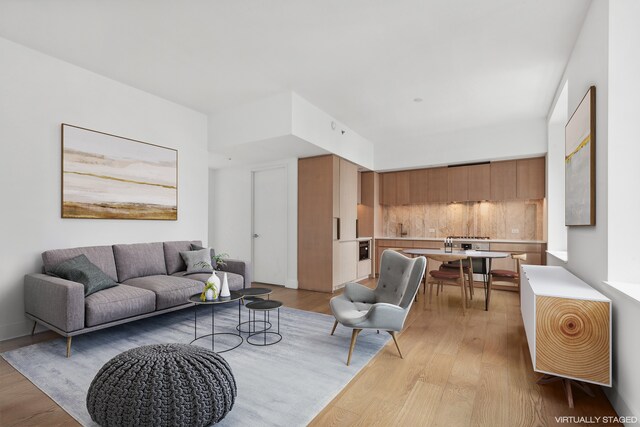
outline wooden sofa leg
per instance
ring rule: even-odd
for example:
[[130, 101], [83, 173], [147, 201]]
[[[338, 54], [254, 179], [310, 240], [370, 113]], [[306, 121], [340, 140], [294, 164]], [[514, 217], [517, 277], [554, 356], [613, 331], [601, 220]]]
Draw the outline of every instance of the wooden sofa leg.
[[31, 337], [32, 336], [35, 334], [36, 325], [37, 327], [37, 323], [35, 320], [33, 326], [31, 333]]
[[69, 358], [70, 358], [71, 354], [71, 348], [72, 338], [70, 335], [68, 338], [67, 336], [66, 353], [66, 357]]

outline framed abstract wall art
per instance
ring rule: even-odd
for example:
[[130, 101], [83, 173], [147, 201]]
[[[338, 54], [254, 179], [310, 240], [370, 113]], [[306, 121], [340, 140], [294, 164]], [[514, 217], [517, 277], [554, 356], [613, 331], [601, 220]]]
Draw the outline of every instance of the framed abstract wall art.
[[596, 153], [595, 149], [596, 125], [596, 86], [591, 86], [566, 125], [565, 130], [565, 225], [572, 226], [595, 225], [595, 167]]
[[122, 219], [151, 220], [177, 220], [177, 173], [178, 155], [177, 150], [113, 135], [66, 124], [62, 124], [62, 218]]

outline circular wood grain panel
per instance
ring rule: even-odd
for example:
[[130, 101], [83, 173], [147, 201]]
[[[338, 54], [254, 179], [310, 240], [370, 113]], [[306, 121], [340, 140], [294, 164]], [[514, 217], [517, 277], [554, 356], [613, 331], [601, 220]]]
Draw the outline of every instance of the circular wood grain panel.
[[564, 376], [602, 383], [609, 384], [610, 343], [609, 328], [609, 304], [605, 302], [580, 300], [550, 297], [537, 297], [536, 304], [536, 369]]

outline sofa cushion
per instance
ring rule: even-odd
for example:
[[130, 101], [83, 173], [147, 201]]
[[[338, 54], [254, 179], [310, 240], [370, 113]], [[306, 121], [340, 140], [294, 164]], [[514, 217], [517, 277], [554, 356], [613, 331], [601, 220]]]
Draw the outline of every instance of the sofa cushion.
[[184, 251], [179, 253], [183, 259], [186, 265], [186, 271], [189, 273], [212, 273], [213, 271], [212, 260], [210, 256], [210, 249], [201, 249], [203, 250]]
[[204, 285], [201, 281], [181, 277], [161, 275], [150, 276], [133, 278], [123, 282], [127, 285], [151, 291], [155, 293], [156, 297], [156, 309], [159, 310], [187, 303], [189, 297], [203, 291]]
[[61, 263], [82, 254], [86, 256], [89, 261], [95, 265], [115, 281], [119, 281], [112, 246], [92, 246], [90, 247], [83, 247], [51, 250], [43, 252], [42, 255], [43, 264], [45, 273], [50, 273], [52, 268]]
[[92, 294], [85, 298], [85, 323], [87, 327], [90, 327], [113, 321], [151, 312], [155, 311], [155, 294], [147, 290], [125, 285], [120, 285], [115, 287], [103, 290]]
[[124, 282], [129, 279], [140, 277], [167, 274], [163, 246], [161, 242], [156, 243], [122, 244], [112, 246], [119, 282]]
[[195, 240], [197, 241], [175, 241], [163, 242], [163, 247], [167, 272], [170, 275], [176, 272], [186, 270], [186, 266], [183, 259], [179, 253], [185, 251], [193, 250], [192, 245], [200, 245], [201, 241]]
[[[244, 288], [244, 279], [242, 275], [227, 272], [227, 277], [229, 285], [230, 290], [240, 290]], [[182, 277], [194, 280], [197, 280], [205, 283], [211, 275], [211, 273], [189, 273], [185, 271], [173, 273], [173, 276], [178, 277]], [[223, 277], [225, 272], [220, 271], [216, 271], [216, 275], [220, 278], [222, 284]]]
[[62, 262], [51, 269], [51, 274], [64, 279], [83, 284], [85, 297], [101, 290], [117, 286], [117, 283], [95, 265], [89, 261], [86, 255], [82, 254], [68, 260]]

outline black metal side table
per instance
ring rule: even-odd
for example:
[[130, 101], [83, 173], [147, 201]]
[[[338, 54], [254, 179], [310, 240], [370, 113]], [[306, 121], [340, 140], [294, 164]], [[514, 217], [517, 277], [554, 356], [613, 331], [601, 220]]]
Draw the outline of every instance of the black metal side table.
[[[244, 340], [241, 335], [239, 329], [237, 333], [225, 332], [215, 332], [215, 306], [219, 304], [225, 304], [237, 301], [238, 303], [238, 324], [240, 324], [241, 318], [241, 309], [243, 297], [240, 293], [232, 291], [229, 297], [219, 297], [218, 299], [210, 301], [201, 301], [200, 296], [202, 294], [194, 294], [187, 300], [190, 302], [195, 303], [194, 310], [194, 339], [189, 343], [191, 344], [203, 338], [211, 337], [211, 350], [215, 352], [215, 335], [229, 335], [239, 338], [239, 343], [236, 345], [218, 352], [216, 353], [222, 353], [233, 350], [241, 345]], [[211, 305], [211, 333], [198, 337], [197, 332], [197, 313], [199, 305]]]
[[[255, 301], [262, 301], [266, 295], [268, 301], [273, 290], [267, 288], [249, 288], [236, 291], [243, 296], [243, 303], [245, 304]], [[255, 333], [256, 326], [256, 322], [261, 323], [263, 330], [269, 330], [272, 326], [269, 313], [267, 313], [267, 318], [265, 323], [263, 320], [253, 320], [253, 330]], [[240, 322], [236, 328], [239, 332], [246, 333], [252, 333], [251, 321]], [[243, 329], [243, 325], [249, 325]]]
[[[249, 332], [249, 334], [246, 339], [249, 344], [257, 346], [266, 346], [276, 344], [282, 340], [282, 336], [280, 333], [280, 307], [282, 306], [282, 302], [274, 300], [258, 300], [250, 302], [245, 305], [248, 310], [249, 308], [249, 327], [253, 326], [254, 330]], [[262, 321], [266, 324], [268, 313], [273, 310], [277, 310], [277, 332], [270, 330], [264, 329], [260, 331], [255, 331], [256, 317], [256, 311], [262, 311], [264, 317]], [[251, 319], [251, 313], [253, 313], [253, 322]], [[268, 336], [272, 336], [274, 338], [267, 339]]]

